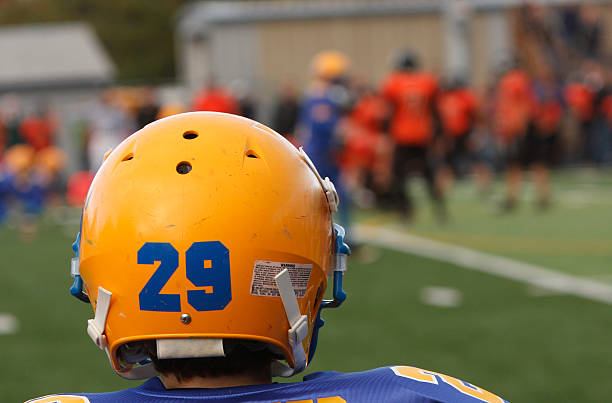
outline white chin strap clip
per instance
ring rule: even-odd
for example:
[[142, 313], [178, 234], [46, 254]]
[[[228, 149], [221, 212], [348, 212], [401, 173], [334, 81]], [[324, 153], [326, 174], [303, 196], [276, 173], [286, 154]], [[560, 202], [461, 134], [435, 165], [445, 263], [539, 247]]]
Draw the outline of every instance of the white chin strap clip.
[[274, 277], [281, 297], [290, 327], [288, 331], [288, 338], [292, 351], [295, 364], [293, 369], [279, 362], [274, 363], [272, 369], [274, 376], [279, 376], [288, 377], [300, 372], [306, 368], [307, 362], [305, 351], [302, 344], [303, 340], [308, 336], [308, 321], [306, 315], [301, 315], [299, 308], [298, 301], [293, 288], [288, 270], [286, 268]]
[[112, 293], [99, 286], [94, 320], [93, 318], [88, 320], [87, 332], [92, 340], [99, 348], [103, 350], [107, 349], [108, 345], [106, 337], [104, 334], [105, 325], [110, 306], [110, 304]]
[[[107, 339], [105, 333], [105, 326], [111, 302], [112, 293], [99, 286], [98, 292], [95, 315], [94, 319], [88, 319], [87, 332], [91, 339], [100, 349], [105, 351], [112, 365]], [[126, 379], [132, 380], [149, 378], [158, 375], [151, 363], [146, 363], [148, 364], [133, 367], [127, 371], [121, 372], [117, 371], [117, 374]]]

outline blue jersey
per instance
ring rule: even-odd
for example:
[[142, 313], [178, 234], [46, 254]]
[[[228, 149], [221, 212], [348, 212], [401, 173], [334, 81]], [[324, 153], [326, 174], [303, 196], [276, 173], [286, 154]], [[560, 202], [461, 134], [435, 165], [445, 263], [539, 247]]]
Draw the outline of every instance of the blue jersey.
[[336, 132], [338, 124], [342, 116], [342, 88], [338, 86], [318, 87], [316, 86], [309, 91], [303, 100], [299, 119], [299, 123], [305, 133], [304, 148], [318, 170], [322, 177], [328, 177], [335, 182], [338, 175], [338, 170], [335, 153], [337, 146]]
[[88, 402], [92, 403], [129, 402], [149, 403], [164, 402], [178, 403], [185, 402], [213, 402], [322, 403], [370, 403], [375, 402], [396, 403], [429, 403], [437, 402], [474, 403], [478, 402], [503, 403], [507, 402], [491, 393], [455, 378], [434, 372], [406, 366], [385, 367], [357, 373], [322, 372], [312, 374], [305, 377], [303, 382], [289, 383], [278, 383], [262, 385], [209, 389], [178, 389], [166, 390], [159, 378], [152, 378], [138, 387], [116, 392], [93, 394], [56, 395], [32, 400], [31, 403], [69, 403]]

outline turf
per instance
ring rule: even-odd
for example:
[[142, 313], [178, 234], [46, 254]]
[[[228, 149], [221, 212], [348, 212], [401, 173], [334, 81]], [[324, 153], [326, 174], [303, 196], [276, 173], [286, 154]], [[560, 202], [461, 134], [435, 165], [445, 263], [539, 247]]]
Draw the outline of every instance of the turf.
[[[563, 295], [534, 296], [533, 290], [522, 284], [467, 270], [445, 263], [390, 251], [382, 250], [376, 263], [366, 264], [352, 258], [345, 286], [350, 298], [340, 309], [325, 312], [326, 325], [322, 330], [318, 351], [308, 372], [324, 370], [356, 371], [392, 364], [412, 365], [453, 375], [492, 391], [513, 402], [574, 401], [587, 402], [606, 402], [612, 394], [612, 383], [608, 382], [609, 364], [612, 360], [609, 336], [612, 331], [611, 306]], [[31, 397], [58, 392], [103, 392], [137, 385], [114, 376], [104, 354], [93, 345], [86, 334], [86, 320], [92, 317], [91, 308], [68, 295], [72, 235], [77, 228], [45, 224], [34, 241], [23, 243], [13, 229], [0, 228], [0, 311], [15, 314], [21, 325], [17, 334], [0, 336], [0, 401], [17, 402]], [[585, 187], [579, 173], [555, 177], [556, 202], [552, 210], [542, 214], [532, 209], [528, 192], [522, 208], [512, 216], [497, 215], [494, 200], [479, 202], [469, 184], [457, 186], [451, 204], [452, 220], [444, 227], [437, 226], [424, 208], [414, 226], [405, 229], [422, 235], [520, 259], [583, 275], [608, 275], [612, 245], [609, 226], [611, 215], [607, 202], [612, 182], [604, 174]], [[443, 286], [458, 289], [463, 297], [461, 305], [453, 308], [441, 308], [422, 304], [420, 294], [426, 286]], [[568, 204], [566, 193], [574, 191], [578, 185], [586, 188], [581, 208]], [[361, 219], [370, 222], [391, 223], [395, 216], [376, 212], [364, 212]]]
[[371, 224], [391, 225], [395, 228], [426, 237], [536, 264], [573, 274], [597, 278], [606, 281], [612, 281], [612, 171], [571, 170], [558, 172], [553, 175], [552, 188], [553, 200], [551, 209], [544, 211], [538, 210], [535, 205], [535, 197], [532, 185], [526, 180], [522, 199], [517, 210], [511, 213], [502, 213], [499, 207], [504, 190], [501, 182], [496, 182], [488, 198], [483, 199], [472, 182], [457, 183], [448, 199], [449, 221], [441, 226], [434, 218], [421, 183], [417, 180], [411, 185], [418, 209], [416, 219], [409, 225], [399, 222], [395, 214], [376, 211], [362, 211], [357, 214], [361, 221]]

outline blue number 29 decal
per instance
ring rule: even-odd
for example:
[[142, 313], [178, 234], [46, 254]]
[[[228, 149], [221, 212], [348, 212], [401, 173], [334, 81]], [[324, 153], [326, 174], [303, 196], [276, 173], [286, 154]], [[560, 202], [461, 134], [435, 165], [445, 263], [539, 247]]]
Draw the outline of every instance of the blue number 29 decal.
[[[193, 243], [186, 253], [186, 278], [195, 286], [203, 289], [187, 291], [187, 302], [198, 311], [223, 310], [231, 300], [231, 285], [229, 255], [229, 250], [219, 241]], [[139, 294], [140, 309], [148, 311], [181, 312], [180, 294], [161, 294], [161, 291], [178, 267], [179, 255], [175, 248], [169, 243], [160, 243], [148, 242], [143, 245], [137, 253], [137, 263], [150, 265], [159, 260], [159, 266]]]

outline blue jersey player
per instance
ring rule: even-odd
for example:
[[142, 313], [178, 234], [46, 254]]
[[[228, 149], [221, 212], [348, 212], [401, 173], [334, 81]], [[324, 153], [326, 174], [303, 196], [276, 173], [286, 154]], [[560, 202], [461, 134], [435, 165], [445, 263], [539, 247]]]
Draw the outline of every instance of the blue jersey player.
[[[346, 73], [349, 65], [349, 59], [341, 53], [336, 51], [324, 51], [316, 54], [311, 63], [311, 71], [313, 79], [306, 92], [302, 101], [298, 122], [301, 143], [320, 173], [322, 177], [329, 177], [336, 187], [338, 193], [343, 200], [349, 200], [340, 170], [339, 158], [344, 146], [339, 130], [342, 120], [353, 104], [354, 97], [347, 83]], [[338, 212], [341, 224], [348, 227], [350, 223], [350, 203], [343, 203]]]
[[[95, 317], [87, 322], [87, 333], [95, 344], [105, 352], [115, 373], [127, 379], [149, 379], [136, 388], [106, 393], [71, 393], [47, 396], [30, 401], [39, 403], [114, 402], [266, 402], [271, 403], [470, 402], [505, 402], [501, 398], [473, 385], [445, 375], [408, 366], [391, 366], [358, 373], [321, 372], [306, 376], [301, 383], [272, 383], [274, 376], [292, 376], [304, 370], [313, 358], [322, 321], [321, 310], [340, 306], [346, 298], [342, 285], [349, 250], [343, 228], [333, 222], [332, 214], [340, 201], [330, 178], [322, 178], [309, 157], [271, 129], [246, 118], [215, 112], [195, 112], [169, 117], [150, 124], [127, 139], [106, 157], [92, 184], [84, 206], [80, 231], [73, 246], [76, 255], [71, 262], [73, 285], [69, 292], [79, 299], [92, 304]], [[333, 299], [323, 299], [329, 278]]]

